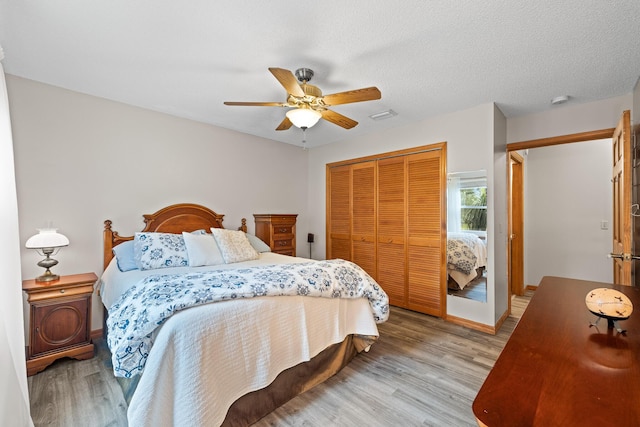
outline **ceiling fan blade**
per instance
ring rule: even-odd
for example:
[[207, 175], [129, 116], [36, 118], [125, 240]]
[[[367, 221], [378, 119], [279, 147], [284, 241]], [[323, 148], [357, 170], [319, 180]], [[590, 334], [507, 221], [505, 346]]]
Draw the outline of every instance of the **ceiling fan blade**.
[[304, 97], [305, 94], [298, 82], [297, 79], [291, 71], [284, 69], [271, 67], [269, 70], [285, 89], [287, 93], [293, 95], [297, 97]]
[[322, 118], [330, 122], [342, 127], [346, 129], [350, 129], [354, 127], [359, 123], [349, 118], [334, 111], [328, 110], [321, 110]]
[[324, 104], [329, 106], [373, 100], [381, 99], [381, 93], [377, 87], [370, 87], [348, 91], [323, 96]]
[[283, 107], [288, 105], [286, 103], [278, 102], [224, 102], [224, 105], [233, 106], [278, 106]]
[[284, 120], [282, 121], [276, 129], [276, 131], [288, 130], [293, 124], [289, 119], [289, 118], [285, 116]]

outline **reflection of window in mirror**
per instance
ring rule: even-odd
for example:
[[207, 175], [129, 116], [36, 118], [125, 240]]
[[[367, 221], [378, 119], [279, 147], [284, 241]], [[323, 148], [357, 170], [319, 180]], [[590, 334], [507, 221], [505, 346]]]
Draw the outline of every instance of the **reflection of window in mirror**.
[[453, 173], [448, 175], [448, 183], [447, 254], [448, 294], [486, 302], [487, 229], [487, 180], [485, 171]]

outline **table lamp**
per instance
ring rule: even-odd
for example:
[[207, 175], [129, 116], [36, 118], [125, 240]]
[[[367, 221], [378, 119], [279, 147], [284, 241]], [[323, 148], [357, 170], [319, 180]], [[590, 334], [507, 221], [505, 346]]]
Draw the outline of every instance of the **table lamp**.
[[45, 256], [45, 259], [41, 260], [37, 265], [46, 269], [45, 273], [35, 279], [38, 282], [47, 282], [54, 281], [59, 279], [59, 275], [53, 274], [50, 270], [50, 268], [58, 264], [58, 261], [49, 257], [53, 254], [54, 256], [58, 252], [60, 247], [69, 246], [69, 241], [67, 237], [57, 232], [57, 229], [49, 228], [45, 229], [38, 229], [38, 233], [27, 240], [25, 247], [31, 249], [36, 249], [39, 254]]

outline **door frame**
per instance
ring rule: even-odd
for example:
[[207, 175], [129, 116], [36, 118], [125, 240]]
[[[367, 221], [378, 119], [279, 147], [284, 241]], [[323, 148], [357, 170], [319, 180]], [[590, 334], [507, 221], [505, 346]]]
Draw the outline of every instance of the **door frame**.
[[[511, 294], [524, 295], [524, 214], [524, 158], [514, 150], [509, 153], [509, 198], [507, 206], [508, 212], [508, 257], [507, 264], [509, 281], [509, 285], [511, 289]], [[514, 168], [514, 164], [519, 166]]]
[[[615, 128], [602, 129], [584, 132], [524, 141], [516, 142], [507, 144], [506, 148], [507, 154], [506, 158], [507, 164], [507, 214], [509, 216], [513, 208], [511, 194], [513, 184], [510, 173], [511, 153], [514, 152], [528, 149], [552, 146], [570, 143], [591, 141], [595, 140], [612, 138], [615, 130]], [[511, 312], [512, 279], [509, 267], [507, 271], [508, 307], [509, 315]], [[510, 260], [510, 253], [507, 253], [508, 267]], [[525, 190], [520, 187], [519, 191]], [[511, 245], [507, 244], [508, 250]]]

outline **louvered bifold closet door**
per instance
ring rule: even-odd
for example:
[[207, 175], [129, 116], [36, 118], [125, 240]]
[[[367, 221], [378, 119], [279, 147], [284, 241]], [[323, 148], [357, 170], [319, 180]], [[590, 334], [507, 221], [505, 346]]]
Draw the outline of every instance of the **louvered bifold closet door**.
[[377, 218], [378, 234], [377, 238], [378, 244], [378, 282], [389, 297], [391, 305], [407, 307], [407, 297], [405, 240], [406, 218], [405, 212], [406, 206], [405, 193], [406, 181], [404, 156], [378, 160], [378, 201]]
[[352, 235], [352, 261], [361, 267], [373, 278], [377, 280], [376, 236], [376, 161], [370, 161], [352, 165]]
[[332, 259], [339, 258], [352, 261], [351, 247], [351, 167], [347, 165], [328, 169], [328, 183], [327, 188], [331, 189], [327, 197], [329, 205], [328, 211], [329, 215], [327, 232], [328, 236], [327, 258]]
[[442, 284], [447, 279], [443, 275], [444, 253], [446, 233], [446, 225], [443, 212], [444, 199], [443, 182], [445, 176], [444, 161], [440, 149], [423, 153], [407, 156], [407, 231], [408, 309], [442, 317], [444, 314], [446, 291]]

